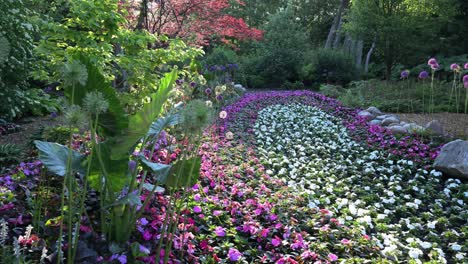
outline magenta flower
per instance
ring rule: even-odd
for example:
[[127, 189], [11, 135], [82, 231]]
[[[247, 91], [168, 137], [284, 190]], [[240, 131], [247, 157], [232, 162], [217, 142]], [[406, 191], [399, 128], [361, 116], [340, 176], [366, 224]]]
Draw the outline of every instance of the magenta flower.
[[237, 261], [242, 257], [242, 253], [238, 251], [238, 250], [234, 248], [230, 248], [228, 254], [229, 259], [232, 261]]
[[402, 71], [400, 75], [401, 77], [401, 79], [405, 79], [409, 77], [409, 76], [410, 71], [409, 70], [406, 70]]
[[199, 206], [195, 206], [194, 208], [193, 206], [193, 211], [196, 213], [201, 213], [202, 211], [201, 207]]
[[217, 226], [215, 229], [215, 234], [219, 237], [224, 237], [226, 235], [225, 228], [221, 227], [222, 226]]
[[436, 59], [434, 58], [432, 58], [428, 60], [428, 65], [432, 66], [433, 65], [438, 65], [438, 63]]
[[460, 66], [458, 64], [454, 63], [452, 65], [451, 63], [450, 69], [453, 71], [457, 71], [461, 70]]
[[468, 70], [468, 63], [465, 63], [464, 68], [466, 70]]
[[347, 239], [343, 239], [342, 238], [341, 243], [345, 245], [349, 245], [351, 242], [351, 241]]
[[282, 241], [281, 238], [277, 237], [279, 236], [274, 236], [276, 237], [272, 239], [272, 244], [273, 246], [278, 247], [280, 244], [281, 246]]
[[439, 69], [440, 65], [438, 64], [433, 64], [432, 66], [431, 64], [431, 69], [434, 70], [435, 70]]
[[216, 216], [218, 216], [222, 214], [222, 211], [220, 210], [215, 210], [214, 212], [213, 210], [213, 215]]
[[418, 79], [425, 79], [429, 77], [429, 73], [426, 71], [422, 71], [420, 72], [418, 77], [420, 78]]
[[328, 257], [332, 262], [338, 260], [338, 256], [332, 253], [330, 253], [329, 252]]
[[468, 88], [468, 75], [464, 75], [463, 78], [464, 87], [467, 88]]

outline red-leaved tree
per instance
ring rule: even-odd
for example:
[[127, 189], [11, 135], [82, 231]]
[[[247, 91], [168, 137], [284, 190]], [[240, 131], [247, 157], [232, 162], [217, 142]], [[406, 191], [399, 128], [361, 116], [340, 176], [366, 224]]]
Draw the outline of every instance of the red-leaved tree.
[[258, 40], [262, 38], [263, 32], [257, 29], [249, 27], [242, 18], [237, 18], [227, 14], [227, 10], [231, 7], [228, 0], [120, 0], [122, 6], [128, 10], [128, 18], [133, 28], [140, 29], [146, 29], [153, 33], [164, 34], [172, 38], [179, 37], [193, 44], [200, 45], [208, 45], [214, 39], [218, 39], [226, 43], [232, 43], [233, 40], [240, 40], [253, 39]]

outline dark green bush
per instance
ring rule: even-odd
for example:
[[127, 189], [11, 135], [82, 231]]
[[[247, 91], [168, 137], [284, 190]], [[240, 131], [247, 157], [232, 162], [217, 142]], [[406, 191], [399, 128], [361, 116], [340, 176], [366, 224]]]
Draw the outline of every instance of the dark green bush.
[[65, 145], [68, 141], [70, 136], [70, 133], [74, 133], [78, 134], [80, 131], [77, 129], [70, 129], [69, 127], [63, 126], [58, 126], [54, 127], [47, 127], [43, 129], [41, 136], [41, 140], [49, 142], [54, 142]]
[[235, 51], [227, 47], [222, 46], [218, 46], [214, 48], [208, 53], [206, 55], [203, 59], [202, 64], [207, 67], [214, 65], [220, 65], [237, 64], [239, 60], [239, 59]]
[[328, 84], [325, 84], [320, 86], [320, 93], [324, 94], [325, 96], [333, 98], [337, 98], [339, 97], [347, 91], [341, 86]]
[[311, 52], [308, 56], [307, 60], [301, 70], [301, 76], [303, 80], [312, 82], [317, 84], [326, 83], [335, 83], [345, 85], [357, 77], [357, 71], [353, 61], [352, 57], [339, 50], [327, 49], [319, 49]]
[[14, 164], [20, 161], [22, 156], [21, 154], [22, 152], [21, 148], [14, 144], [10, 144], [8, 143], [6, 144], [0, 144], [0, 163], [1, 167], [6, 167]]
[[305, 87], [303, 82], [299, 81], [292, 82], [286, 81], [282, 86], [281, 88], [285, 90], [303, 90]]

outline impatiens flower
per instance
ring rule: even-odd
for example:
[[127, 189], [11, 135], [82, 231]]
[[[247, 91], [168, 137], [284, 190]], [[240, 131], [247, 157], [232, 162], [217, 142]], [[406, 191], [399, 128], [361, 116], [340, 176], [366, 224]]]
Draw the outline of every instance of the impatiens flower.
[[219, 226], [215, 228], [215, 234], [219, 237], [224, 237], [226, 235], [225, 228]]
[[237, 261], [242, 257], [242, 253], [238, 251], [238, 250], [234, 248], [230, 248], [228, 254], [229, 259], [232, 261]]
[[227, 112], [226, 111], [222, 111], [219, 113], [219, 117], [222, 119], [228, 118], [227, 117]]
[[218, 216], [222, 214], [222, 211], [218, 210], [214, 210], [213, 213], [214, 216]]
[[405, 79], [409, 77], [410, 70], [409, 72], [409, 70], [405, 70], [403, 71], [402, 71], [400, 75], [402, 79]]
[[276, 247], [279, 247], [277, 246], [281, 245], [282, 241], [281, 238], [280, 238], [277, 236], [275, 236], [272, 240], [272, 245]]
[[351, 242], [351, 241], [347, 239], [343, 239], [342, 238], [341, 243], [345, 245], [349, 245]]
[[201, 207], [199, 206], [194, 206], [193, 209], [194, 212], [197, 213], [201, 213], [202, 211]]
[[328, 257], [330, 260], [330, 261], [334, 262], [332, 261], [337, 261], [338, 260], [338, 256], [332, 253], [330, 253], [329, 252]]
[[452, 65], [451, 63], [450, 69], [453, 71], [457, 71], [461, 70], [461, 68], [458, 64], [454, 63]]

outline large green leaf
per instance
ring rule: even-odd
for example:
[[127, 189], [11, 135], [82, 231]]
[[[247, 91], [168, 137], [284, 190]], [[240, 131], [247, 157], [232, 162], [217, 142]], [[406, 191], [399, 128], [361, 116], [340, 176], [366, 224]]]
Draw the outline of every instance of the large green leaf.
[[143, 156], [141, 154], [140, 159], [144, 167], [145, 167], [151, 171], [156, 174], [156, 181], [161, 184], [165, 184], [169, 175], [171, 171], [171, 165], [162, 164], [158, 163], [153, 163], [148, 160]]
[[[47, 167], [48, 170], [60, 176], [65, 176], [67, 172], [67, 166], [69, 154], [69, 148], [65, 146], [55, 143], [40, 141], [36, 140], [34, 142], [39, 151], [39, 158], [43, 164]], [[71, 166], [72, 171], [77, 172], [83, 173], [83, 168], [81, 164], [85, 157], [72, 149]]]
[[194, 158], [180, 160], [175, 163], [172, 167], [172, 172], [171, 176], [167, 179], [166, 186], [174, 188], [183, 187], [189, 187], [193, 186], [197, 182], [200, 175], [201, 159], [200, 157], [192, 157]]
[[177, 125], [180, 121], [180, 114], [176, 112], [177, 113], [172, 113], [162, 118], [159, 118], [157, 121], [153, 122], [147, 134], [147, 136], [152, 137], [156, 137], [167, 127]]
[[101, 190], [102, 177], [106, 177], [106, 182], [110, 188], [109, 187], [110, 191], [115, 192], [120, 192], [130, 181], [130, 177], [127, 172], [128, 172], [128, 157], [118, 160], [114, 160], [110, 159], [110, 147], [108, 142], [104, 142], [97, 145], [93, 151], [93, 161], [88, 160], [88, 162], [92, 162], [91, 167], [91, 171], [88, 176], [88, 180], [90, 184], [90, 186], [96, 190]]
[[148, 104], [144, 105], [141, 111], [129, 118], [129, 124], [128, 128], [125, 132], [125, 136], [117, 138], [116, 144], [112, 148], [112, 159], [119, 159], [129, 155], [139, 140], [145, 136], [153, 122], [158, 118], [162, 111], [163, 105], [166, 101], [168, 99], [169, 93], [177, 77], [177, 71], [172, 71], [171, 73], [167, 73], [163, 79], [161, 79], [157, 92], [151, 95], [151, 100]]
[[[88, 59], [82, 55], [73, 58], [79, 60], [87, 68], [88, 76], [86, 85], [76, 85], [74, 90], [73, 103], [82, 106], [86, 94], [93, 91], [101, 92], [109, 104], [109, 108], [107, 112], [100, 115], [99, 118], [99, 127], [104, 134], [105, 135], [112, 136], [119, 135], [122, 131], [128, 127], [128, 118], [121, 104], [116, 91], [101, 73], [97, 67]], [[72, 87], [66, 87], [65, 92], [68, 98], [72, 97]]]

